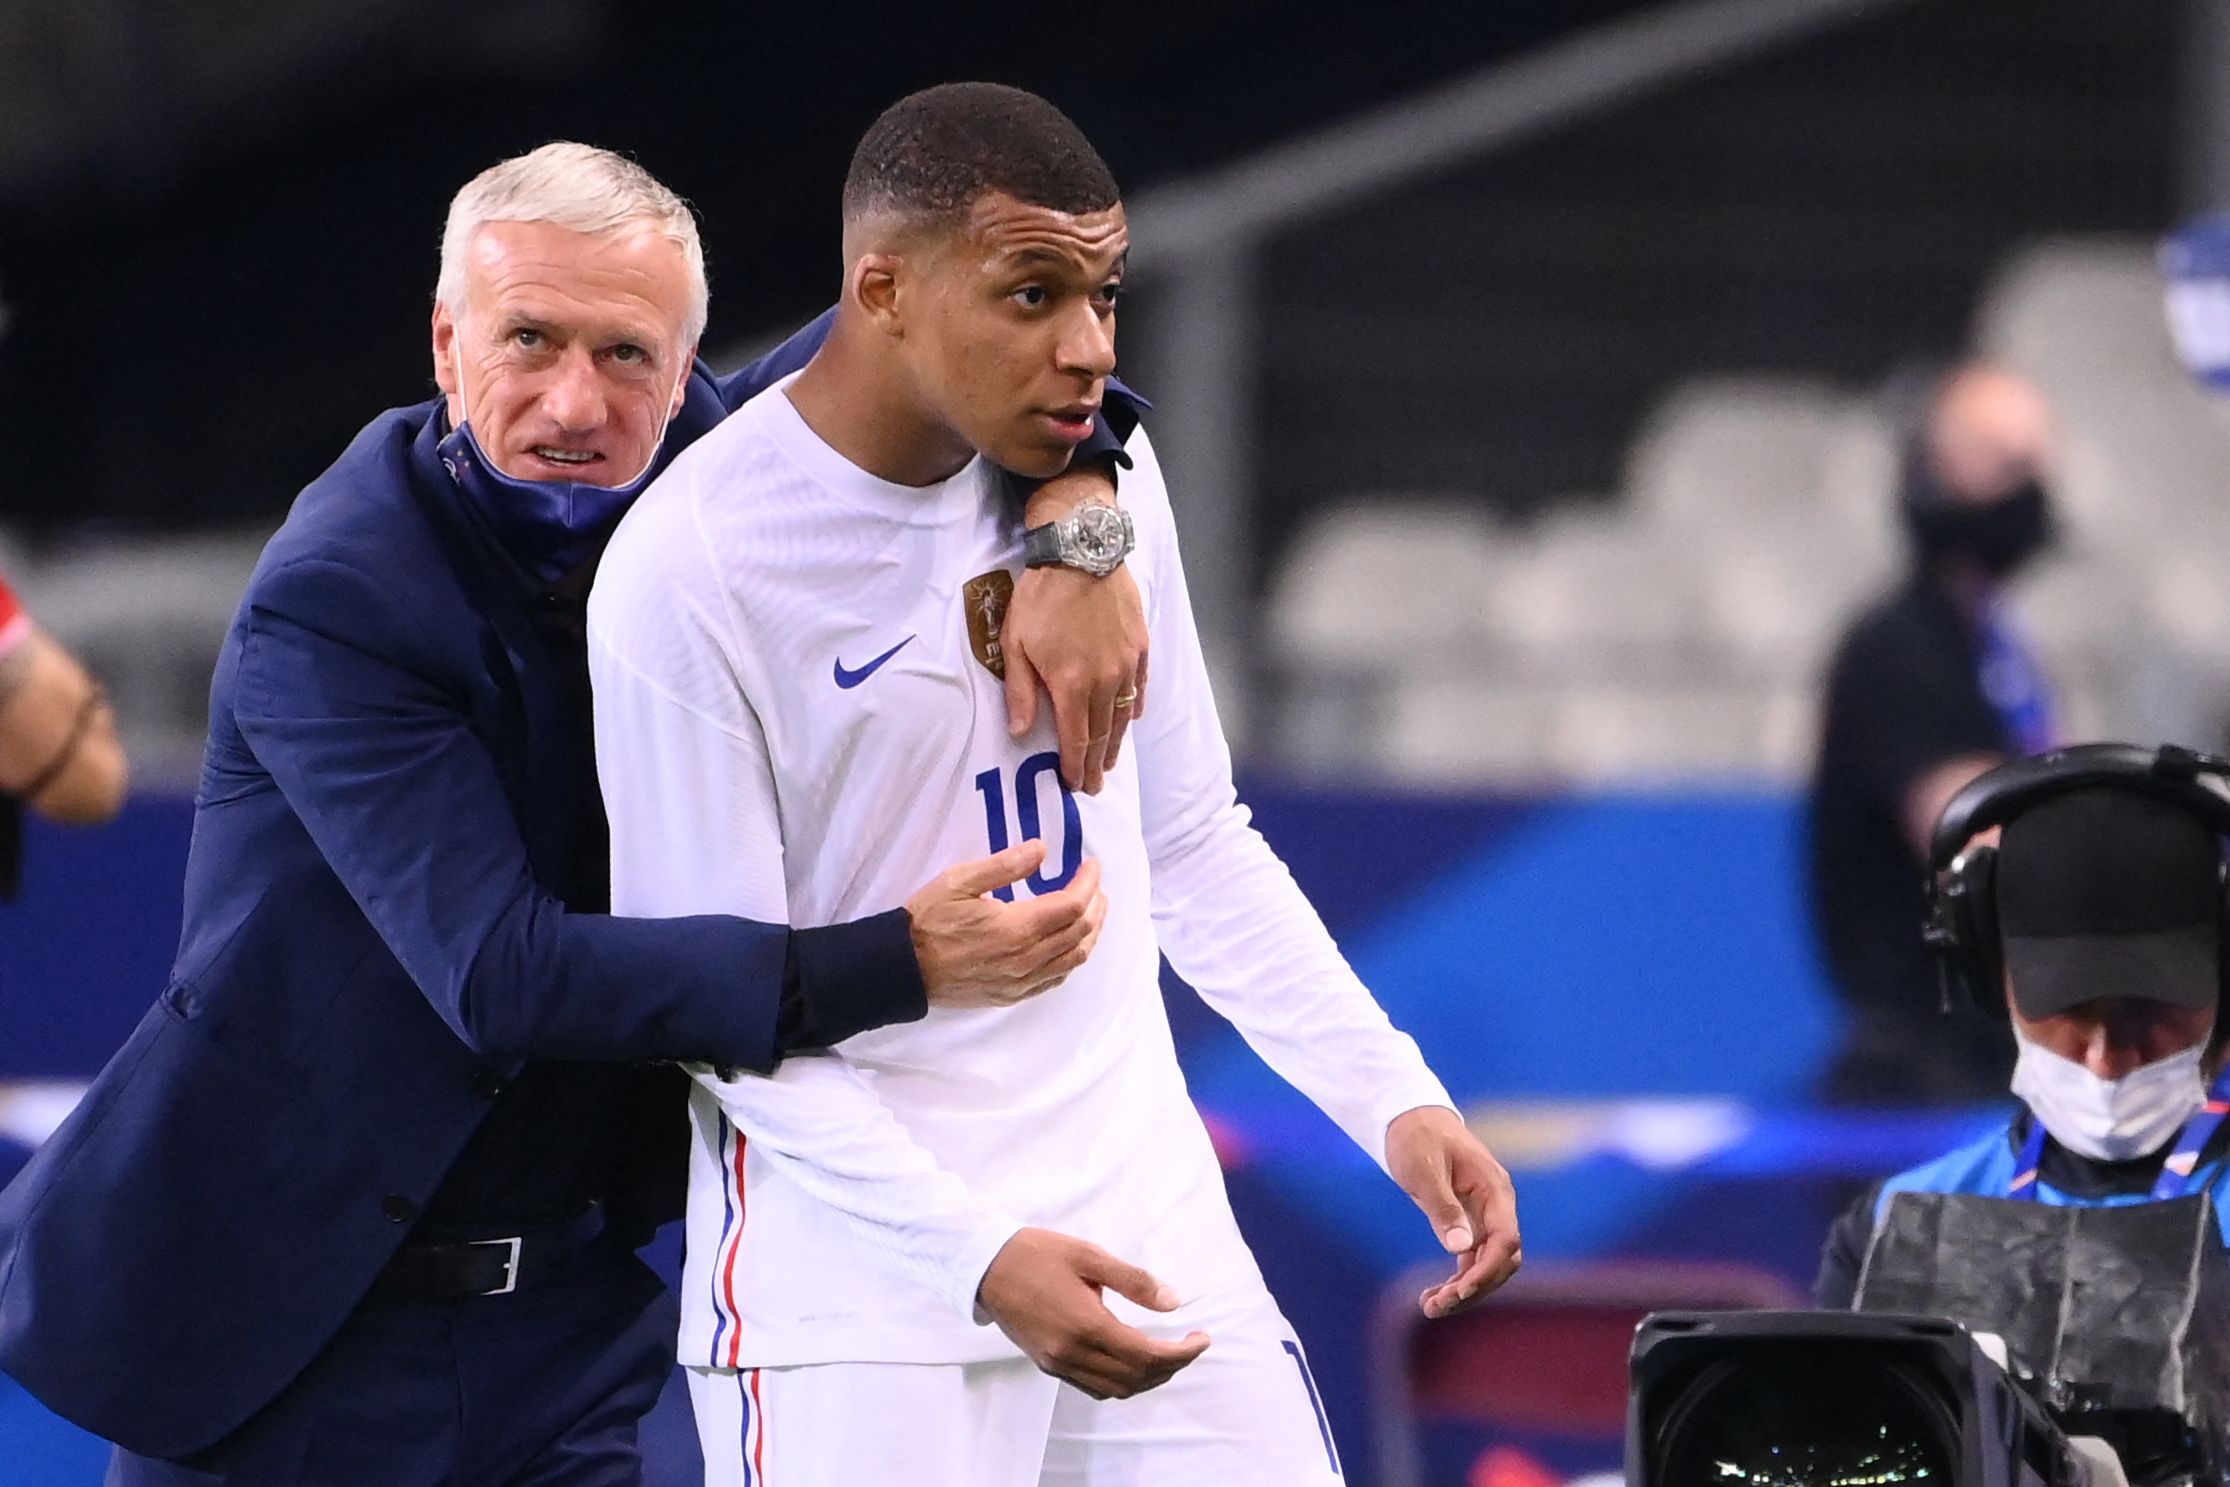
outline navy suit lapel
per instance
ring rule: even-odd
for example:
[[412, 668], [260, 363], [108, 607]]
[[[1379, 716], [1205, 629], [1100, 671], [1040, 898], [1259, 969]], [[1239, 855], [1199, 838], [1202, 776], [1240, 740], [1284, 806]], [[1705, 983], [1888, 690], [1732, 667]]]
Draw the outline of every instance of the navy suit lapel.
[[568, 876], [574, 794], [587, 761], [579, 758], [576, 688], [538, 634], [530, 611], [530, 579], [501, 549], [458, 492], [435, 451], [442, 434], [438, 413], [421, 433], [412, 450], [412, 489], [428, 516], [474, 610], [487, 621], [508, 666], [508, 676], [490, 680], [508, 683], [523, 735], [514, 740], [489, 739], [498, 766], [514, 792], [515, 811], [532, 860], [544, 885], [560, 884]]

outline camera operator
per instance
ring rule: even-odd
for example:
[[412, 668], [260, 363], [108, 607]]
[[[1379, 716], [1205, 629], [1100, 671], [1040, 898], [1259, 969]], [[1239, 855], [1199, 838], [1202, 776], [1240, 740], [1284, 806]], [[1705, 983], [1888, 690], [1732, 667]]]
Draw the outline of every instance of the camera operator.
[[2220, 762], [2107, 744], [2084, 746], [2000, 765], [1952, 798], [1935, 830], [1936, 898], [1928, 937], [1945, 963], [1947, 989], [2009, 1017], [2016, 1047], [2010, 1086], [2023, 1104], [2006, 1129], [1890, 1178], [1866, 1194], [1832, 1229], [1814, 1292], [1822, 1306], [1850, 1307], [1870, 1238], [1896, 1192], [1942, 1192], [2101, 1208], [2209, 1192], [2218, 1216], [2230, 1223], [2229, 1078], [2224, 1076], [2224, 834], [2230, 831], [2230, 800], [2195, 778]]

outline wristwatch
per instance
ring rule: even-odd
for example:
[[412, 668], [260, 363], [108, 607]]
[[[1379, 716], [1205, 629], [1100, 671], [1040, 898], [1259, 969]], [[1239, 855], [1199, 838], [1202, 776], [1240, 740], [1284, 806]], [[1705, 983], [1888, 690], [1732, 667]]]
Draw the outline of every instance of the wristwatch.
[[1129, 512], [1103, 502], [1090, 502], [1064, 518], [1027, 530], [1023, 541], [1026, 567], [1066, 566], [1078, 569], [1095, 578], [1104, 578], [1122, 564], [1135, 547], [1135, 528]]

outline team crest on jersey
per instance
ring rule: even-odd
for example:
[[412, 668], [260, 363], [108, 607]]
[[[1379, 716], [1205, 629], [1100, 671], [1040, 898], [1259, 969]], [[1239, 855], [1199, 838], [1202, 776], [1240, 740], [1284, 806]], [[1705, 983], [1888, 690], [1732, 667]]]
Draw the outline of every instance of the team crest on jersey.
[[1003, 569], [989, 572], [968, 581], [963, 590], [963, 604], [974, 658], [996, 677], [1004, 680], [1005, 664], [1000, 635], [1014, 585], [1012, 574]]

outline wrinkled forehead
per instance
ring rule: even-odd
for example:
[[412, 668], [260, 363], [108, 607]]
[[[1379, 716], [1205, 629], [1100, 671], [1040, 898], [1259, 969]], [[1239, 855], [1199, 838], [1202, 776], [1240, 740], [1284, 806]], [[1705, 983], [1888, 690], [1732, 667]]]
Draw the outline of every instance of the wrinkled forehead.
[[640, 339], [665, 340], [679, 336], [689, 314], [691, 283], [688, 264], [681, 246], [651, 224], [628, 224], [609, 232], [583, 233], [547, 223], [497, 221], [481, 225], [468, 246], [465, 265], [466, 303], [475, 315], [592, 332], [623, 332]]
[[1102, 277], [1122, 267], [1129, 247], [1127, 220], [1122, 203], [1094, 212], [1072, 213], [1024, 202], [1005, 192], [986, 192], [969, 204], [960, 236], [991, 268], [1006, 269], [1036, 262], [1089, 277]]

